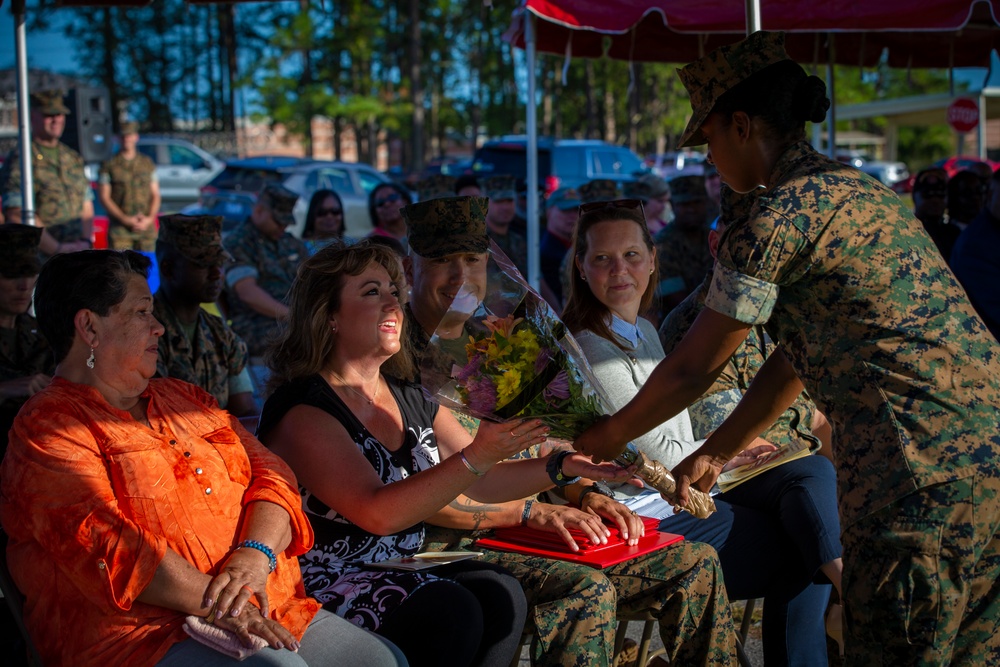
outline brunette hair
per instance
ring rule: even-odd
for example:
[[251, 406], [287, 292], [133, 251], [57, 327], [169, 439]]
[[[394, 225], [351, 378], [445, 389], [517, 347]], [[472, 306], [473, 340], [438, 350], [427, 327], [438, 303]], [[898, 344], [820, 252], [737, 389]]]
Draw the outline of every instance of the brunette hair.
[[824, 121], [831, 102], [826, 94], [826, 85], [820, 78], [807, 74], [800, 65], [791, 60], [785, 60], [769, 66], [753, 74], [720, 96], [711, 112], [722, 114], [728, 120], [734, 112], [743, 111], [751, 118], [759, 117], [766, 124], [775, 140], [784, 143], [791, 143], [805, 139], [805, 121], [817, 123]]
[[[290, 292], [288, 321], [279, 338], [270, 345], [266, 353], [266, 362], [272, 373], [268, 383], [269, 393], [291, 381], [320, 372], [326, 364], [337, 343], [337, 337], [331, 330], [329, 321], [332, 314], [340, 309], [342, 292], [346, 276], [357, 276], [374, 263], [386, 270], [393, 284], [402, 291], [405, 282], [400, 269], [398, 257], [386, 246], [363, 240], [353, 245], [345, 245], [336, 241], [321, 249], [301, 265]], [[409, 381], [416, 377], [415, 365], [407, 341], [405, 318], [399, 330], [401, 349], [383, 364], [382, 369], [386, 375]]]
[[56, 255], [48, 259], [42, 268], [35, 287], [34, 305], [39, 329], [53, 349], [57, 364], [69, 354], [76, 332], [74, 318], [80, 310], [88, 309], [105, 318], [112, 308], [122, 303], [127, 295], [129, 278], [134, 274], [148, 279], [151, 260], [142, 254], [129, 250], [86, 250]]
[[315, 233], [315, 224], [317, 215], [324, 201], [329, 197], [333, 197], [336, 201], [341, 210], [341, 226], [336, 238], [342, 239], [344, 235], [346, 224], [346, 212], [341, 198], [336, 192], [330, 189], [319, 189], [311, 197], [305, 220], [305, 225], [301, 235], [303, 239], [311, 239]]
[[655, 247], [642, 210], [610, 206], [582, 213], [573, 234], [569, 295], [562, 313], [563, 321], [572, 333], [589, 330], [621, 347], [617, 337], [610, 330], [609, 310], [594, 294], [589, 285], [584, 281], [576, 260], [582, 262], [588, 249], [587, 240], [587, 231], [598, 223], [612, 221], [627, 221], [635, 223], [639, 228], [644, 244], [651, 253], [653, 264], [653, 271], [646, 289], [641, 297], [639, 309], [640, 314], [648, 310], [654, 301], [658, 277]]

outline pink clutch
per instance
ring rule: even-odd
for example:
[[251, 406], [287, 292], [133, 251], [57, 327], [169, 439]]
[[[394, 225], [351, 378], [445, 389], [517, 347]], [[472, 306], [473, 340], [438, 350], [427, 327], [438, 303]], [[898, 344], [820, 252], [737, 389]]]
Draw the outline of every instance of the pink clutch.
[[186, 617], [183, 628], [191, 638], [212, 648], [221, 653], [240, 661], [245, 659], [268, 645], [267, 640], [252, 634], [253, 647], [246, 647], [236, 634], [207, 622], [203, 617], [191, 615]]

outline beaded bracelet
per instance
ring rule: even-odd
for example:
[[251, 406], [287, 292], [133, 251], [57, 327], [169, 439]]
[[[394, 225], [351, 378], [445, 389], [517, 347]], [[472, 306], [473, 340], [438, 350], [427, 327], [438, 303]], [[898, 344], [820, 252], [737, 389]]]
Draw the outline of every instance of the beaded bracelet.
[[466, 457], [463, 449], [459, 454], [460, 459], [468, 470], [477, 477], [481, 477], [485, 475], [485, 472], [480, 471], [473, 466]]
[[236, 548], [236, 550], [244, 548], [251, 548], [259, 551], [266, 555], [269, 561], [269, 573], [272, 573], [276, 569], [277, 561], [275, 554], [271, 548], [259, 541], [247, 539], [241, 542]]
[[534, 499], [529, 499], [525, 501], [525, 503], [521, 517], [521, 526], [527, 526], [530, 516], [531, 510], [535, 501]]

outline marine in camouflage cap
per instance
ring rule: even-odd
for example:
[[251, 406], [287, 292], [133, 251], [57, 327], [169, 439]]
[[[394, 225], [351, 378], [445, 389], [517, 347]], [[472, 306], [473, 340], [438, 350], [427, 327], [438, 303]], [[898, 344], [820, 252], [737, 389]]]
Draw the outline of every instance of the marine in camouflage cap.
[[579, 187], [579, 192], [582, 204], [604, 201], [612, 201], [618, 198], [618, 189], [616, 181], [608, 179], [594, 179]]
[[230, 262], [234, 259], [222, 245], [221, 233], [223, 217], [210, 215], [192, 216], [180, 214], [161, 216], [159, 220], [160, 226], [157, 245], [168, 244], [177, 249], [184, 257], [201, 266], [211, 266]]
[[258, 198], [258, 203], [271, 211], [272, 215], [277, 223], [286, 227], [294, 223], [292, 211], [299, 197], [296, 193], [280, 184], [271, 183], [265, 186]]
[[740, 42], [716, 49], [704, 57], [677, 71], [690, 97], [693, 114], [677, 145], [678, 149], [705, 143], [700, 128], [722, 95], [750, 76], [773, 64], [789, 59], [784, 47], [784, 32], [757, 31]]
[[627, 199], [637, 199], [645, 203], [649, 201], [653, 196], [651, 186], [647, 183], [638, 180], [624, 183], [623, 188], [623, 197]]
[[550, 208], [554, 206], [564, 211], [578, 208], [581, 202], [579, 191], [575, 188], [567, 187], [557, 189], [551, 194], [546, 201], [546, 206]]
[[39, 245], [43, 228], [19, 224], [5, 224], [0, 226], [0, 275], [6, 278], [17, 278], [35, 276], [40, 272]]
[[484, 194], [490, 199], [497, 200], [512, 200], [516, 198], [517, 194], [517, 179], [511, 175], [492, 176], [480, 182]]
[[486, 216], [489, 200], [484, 197], [443, 197], [406, 206], [400, 209], [406, 223], [410, 248], [416, 254], [426, 258], [436, 258], [458, 253], [485, 253], [490, 243], [486, 228]]
[[704, 177], [700, 175], [683, 175], [672, 179], [669, 183], [670, 190], [672, 194], [672, 201], [675, 203], [683, 203], [700, 199], [707, 199], [707, 194]]
[[416, 185], [419, 201], [425, 201], [441, 197], [448, 197], [454, 195], [456, 181], [455, 177], [442, 174], [437, 174], [419, 181]]
[[30, 108], [35, 111], [47, 116], [58, 115], [67, 115], [71, 113], [64, 100], [64, 91], [60, 89], [45, 90], [37, 91], [30, 94]]

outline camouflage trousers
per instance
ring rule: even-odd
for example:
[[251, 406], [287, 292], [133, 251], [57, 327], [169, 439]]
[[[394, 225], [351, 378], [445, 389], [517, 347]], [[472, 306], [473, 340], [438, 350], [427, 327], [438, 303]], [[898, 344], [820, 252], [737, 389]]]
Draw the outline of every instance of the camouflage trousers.
[[154, 252], [158, 231], [155, 225], [143, 231], [134, 231], [123, 225], [113, 222], [109, 222], [108, 239], [109, 248], [117, 250], [132, 250], [144, 252]]
[[[483, 560], [506, 568], [521, 584], [530, 607], [526, 632], [534, 632], [532, 662], [535, 667], [609, 667], [613, 660], [614, 637], [618, 613], [650, 612], [658, 621], [660, 635], [671, 665], [736, 665], [734, 625], [717, 555], [711, 546], [693, 542], [682, 542], [656, 552], [601, 570], [574, 563], [541, 557], [483, 549]], [[447, 534], [458, 535], [466, 533], [429, 527], [426, 550], [470, 546], [471, 539], [448, 539]]]
[[1000, 539], [997, 534], [1000, 521], [1000, 472], [994, 470], [921, 489], [847, 528], [843, 533], [846, 665], [885, 666], [1000, 665]]

